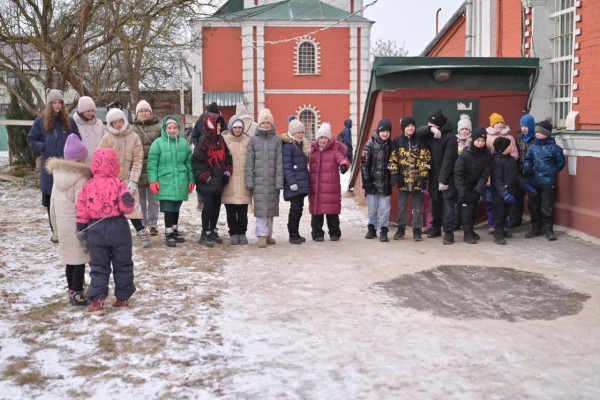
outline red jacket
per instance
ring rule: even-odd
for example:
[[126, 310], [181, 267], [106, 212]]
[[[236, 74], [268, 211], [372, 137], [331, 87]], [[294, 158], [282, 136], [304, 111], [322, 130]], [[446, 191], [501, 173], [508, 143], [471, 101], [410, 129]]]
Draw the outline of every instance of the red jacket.
[[127, 214], [133, 211], [135, 202], [126, 184], [118, 178], [120, 168], [119, 161], [115, 152], [112, 148], [98, 148], [93, 156], [91, 165], [92, 179], [87, 182], [80, 191], [77, 202], [77, 217], [76, 221], [79, 223], [88, 223], [92, 219], [100, 219], [108, 217], [116, 217], [123, 214]]
[[309, 175], [310, 181], [309, 210], [312, 215], [331, 214], [339, 214], [341, 211], [341, 192], [339, 168], [342, 164], [349, 168], [350, 163], [345, 156], [347, 149], [345, 145], [334, 138], [332, 138], [326, 147], [321, 151], [316, 140], [311, 144], [310, 171]]

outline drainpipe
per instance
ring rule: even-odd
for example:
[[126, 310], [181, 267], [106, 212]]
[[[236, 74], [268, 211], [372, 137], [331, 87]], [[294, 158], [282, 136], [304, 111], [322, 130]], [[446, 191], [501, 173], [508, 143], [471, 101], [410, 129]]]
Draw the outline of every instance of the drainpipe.
[[465, 31], [466, 35], [465, 40], [465, 57], [473, 57], [472, 51], [473, 47], [473, 0], [465, 0], [465, 17], [466, 21], [465, 26]]
[[436, 12], [436, 28], [435, 32], [437, 37], [439, 30], [439, 14], [442, 9], [443, 8], [438, 8], [438, 10]]

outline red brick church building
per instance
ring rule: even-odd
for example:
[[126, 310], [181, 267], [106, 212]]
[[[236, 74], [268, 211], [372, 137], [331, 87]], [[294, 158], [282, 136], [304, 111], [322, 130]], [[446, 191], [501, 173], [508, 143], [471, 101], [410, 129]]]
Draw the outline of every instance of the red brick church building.
[[216, 102], [225, 117], [233, 116], [237, 102], [244, 102], [249, 112], [255, 119], [263, 108], [271, 108], [278, 133], [287, 131], [287, 117], [293, 114], [306, 125], [308, 138], [312, 139], [317, 128], [323, 122], [330, 122], [335, 134], [343, 129], [343, 120], [352, 118], [354, 137], [360, 121], [370, 77], [370, 33], [372, 22], [362, 17], [363, 0], [294, 0], [284, 1], [262, 0], [229, 0], [209, 18], [198, 19], [191, 22], [192, 32], [199, 35], [200, 44], [192, 59], [195, 72], [193, 82], [193, 115], [200, 115], [212, 101]]

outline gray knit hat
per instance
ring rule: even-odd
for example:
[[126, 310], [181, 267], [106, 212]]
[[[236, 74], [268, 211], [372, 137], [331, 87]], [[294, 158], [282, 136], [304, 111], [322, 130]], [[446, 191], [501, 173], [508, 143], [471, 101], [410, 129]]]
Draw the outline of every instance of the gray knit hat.
[[46, 104], [49, 104], [53, 102], [51, 101], [59, 100], [63, 102], [64, 104], [64, 95], [63, 91], [56, 89], [46, 89]]

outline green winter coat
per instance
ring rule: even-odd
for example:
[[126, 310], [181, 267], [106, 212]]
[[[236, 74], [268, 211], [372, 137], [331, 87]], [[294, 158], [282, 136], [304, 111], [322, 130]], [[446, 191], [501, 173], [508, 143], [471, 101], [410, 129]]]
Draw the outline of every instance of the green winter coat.
[[140, 138], [143, 146], [144, 156], [144, 160], [142, 166], [142, 171], [138, 183], [138, 187], [148, 187], [149, 182], [147, 175], [147, 165], [150, 147], [155, 140], [161, 137], [161, 120], [152, 114], [152, 118], [146, 121], [141, 121], [137, 119], [131, 124], [131, 128]]
[[[194, 183], [194, 178], [191, 165], [192, 152], [189, 144], [185, 139], [181, 137], [181, 125], [176, 117], [172, 115], [168, 115], [161, 121], [161, 137], [154, 141], [150, 147], [148, 159], [148, 177], [149, 183], [158, 182], [160, 186], [159, 192], [155, 197], [159, 200], [184, 201], [188, 199], [188, 187], [189, 183]], [[169, 137], [165, 128], [165, 123], [169, 118], [177, 121], [179, 128], [179, 134], [175, 137]]]

